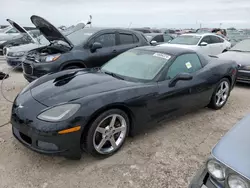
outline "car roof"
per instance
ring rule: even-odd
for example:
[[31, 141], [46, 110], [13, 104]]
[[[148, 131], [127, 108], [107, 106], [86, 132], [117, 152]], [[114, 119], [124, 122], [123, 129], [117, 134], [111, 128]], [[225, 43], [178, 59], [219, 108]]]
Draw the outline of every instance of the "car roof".
[[163, 33], [144, 33], [145, 36], [152, 36], [163, 35], [167, 35]]
[[115, 28], [103, 27], [92, 27], [90, 28], [84, 28], [81, 30], [86, 31], [91, 33], [95, 33], [98, 32], [102, 30], [107, 30], [105, 31], [113, 30], [128, 31], [135, 33], [139, 33], [138, 32], [130, 29], [124, 28], [119, 28], [113, 27]]
[[179, 47], [169, 46], [142, 46], [144, 47], [139, 47], [135, 49], [144, 50], [151, 51], [155, 52], [164, 53], [174, 56], [178, 56], [182, 54], [189, 53], [194, 53], [195, 51], [193, 50]]
[[184, 37], [184, 35], [187, 36], [197, 36], [198, 38], [198, 36], [202, 37], [207, 36], [212, 36], [210, 35], [215, 36], [219, 37], [217, 36], [222, 37], [216, 34], [210, 33], [185, 33], [187, 34], [182, 34]]

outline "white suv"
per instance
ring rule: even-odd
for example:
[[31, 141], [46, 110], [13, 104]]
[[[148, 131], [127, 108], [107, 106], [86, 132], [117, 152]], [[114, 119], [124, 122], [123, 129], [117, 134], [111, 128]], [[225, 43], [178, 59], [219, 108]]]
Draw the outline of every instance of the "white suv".
[[174, 46], [187, 48], [192, 49], [203, 54], [210, 55], [217, 55], [228, 50], [230, 47], [231, 49], [231, 43], [220, 36], [215, 34], [208, 33], [204, 34], [200, 34], [194, 33], [196, 34], [183, 34], [175, 38], [171, 41], [169, 43], [165, 43], [158, 46]]

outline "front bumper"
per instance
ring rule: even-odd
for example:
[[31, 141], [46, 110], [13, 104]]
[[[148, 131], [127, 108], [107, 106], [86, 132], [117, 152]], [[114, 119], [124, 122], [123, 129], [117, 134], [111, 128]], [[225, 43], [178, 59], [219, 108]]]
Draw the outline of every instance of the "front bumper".
[[247, 70], [238, 70], [237, 78], [237, 82], [248, 83], [250, 83], [250, 69], [249, 71]]
[[189, 188], [224, 188], [224, 187], [223, 183], [219, 182], [218, 182], [210, 175], [205, 167], [205, 166], [198, 171], [192, 180], [189, 185]]
[[22, 68], [22, 65], [23, 57], [11, 57], [7, 56], [6, 59], [8, 65], [14, 67]]
[[58, 67], [56, 62], [50, 63], [37, 63], [29, 60], [25, 60], [22, 65], [23, 70], [24, 78], [30, 82], [36, 79], [49, 73], [57, 72], [58, 71]]
[[[74, 159], [81, 159], [81, 145], [80, 147], [81, 139], [81, 130], [74, 132], [66, 134], [58, 134], [58, 131], [73, 127], [72, 126], [72, 123], [73, 122], [65, 121], [59, 123], [55, 123], [43, 121], [36, 118], [39, 113], [47, 107], [38, 102], [32, 98], [31, 94], [29, 91], [18, 96], [14, 102], [12, 109], [11, 121], [13, 134], [17, 140], [21, 142], [25, 146], [34, 151], [45, 154], [59, 155]], [[80, 121], [73, 124], [74, 125], [81, 125]]]

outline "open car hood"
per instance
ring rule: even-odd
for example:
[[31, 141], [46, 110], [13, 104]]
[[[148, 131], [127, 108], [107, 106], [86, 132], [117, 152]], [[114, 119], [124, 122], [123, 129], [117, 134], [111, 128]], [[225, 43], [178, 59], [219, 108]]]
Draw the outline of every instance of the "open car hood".
[[22, 33], [26, 33], [32, 40], [33, 41], [35, 42], [33, 43], [37, 43], [37, 41], [31, 36], [29, 32], [28, 32], [21, 26], [15, 22], [9, 19], [5, 20], [8, 21], [10, 24], [11, 25], [17, 30], [18, 30], [18, 32]]
[[30, 17], [31, 21], [34, 25], [35, 25], [37, 29], [39, 29], [42, 34], [43, 34], [46, 39], [50, 41], [50, 42], [59, 40], [63, 41], [67, 43], [72, 47], [73, 47], [73, 45], [68, 38], [61, 33], [58, 29], [46, 20], [38, 16], [34, 15]]

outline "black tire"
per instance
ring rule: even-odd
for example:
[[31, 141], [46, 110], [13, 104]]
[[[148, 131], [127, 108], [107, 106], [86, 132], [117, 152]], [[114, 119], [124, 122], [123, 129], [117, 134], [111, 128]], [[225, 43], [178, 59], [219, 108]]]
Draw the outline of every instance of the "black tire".
[[[213, 109], [216, 110], [221, 109], [227, 102], [229, 95], [230, 97], [231, 86], [230, 81], [226, 78], [222, 78], [224, 79], [221, 79], [219, 83], [217, 85], [213, 94], [211, 98], [211, 100], [208, 106], [208, 107]], [[216, 103], [216, 94], [218, 91], [220, 87], [223, 82], [227, 82], [227, 83], [229, 87], [228, 93], [226, 99], [223, 103], [224, 104], [218, 105]]]
[[[82, 134], [85, 136], [82, 140], [83, 140], [82, 145], [83, 150], [95, 157], [101, 157], [103, 158], [108, 157], [112, 155], [118, 151], [123, 145], [129, 132], [129, 128], [130, 124], [128, 116], [125, 112], [119, 109], [111, 109], [106, 111], [101, 114], [92, 122], [88, 131], [86, 134]], [[124, 139], [122, 141], [118, 147], [116, 149], [109, 153], [101, 153], [96, 150], [93, 141], [94, 143], [93, 138], [95, 134], [95, 132], [99, 124], [100, 123], [106, 118], [113, 114], [117, 114], [123, 117], [125, 120], [127, 127]]]

